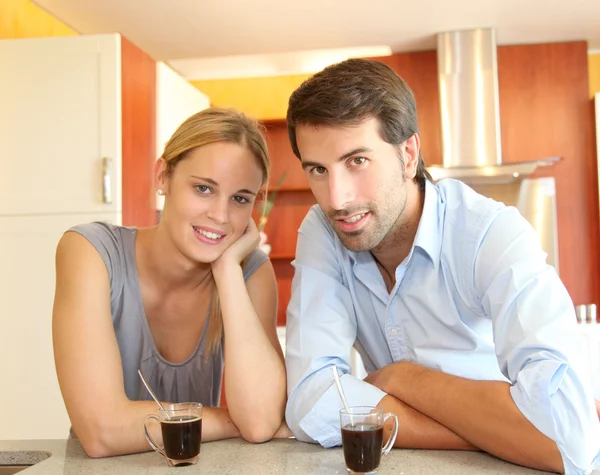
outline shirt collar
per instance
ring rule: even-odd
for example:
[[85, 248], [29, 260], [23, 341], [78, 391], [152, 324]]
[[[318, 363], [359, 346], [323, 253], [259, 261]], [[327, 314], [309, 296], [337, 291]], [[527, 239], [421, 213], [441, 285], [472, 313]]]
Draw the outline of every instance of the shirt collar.
[[413, 247], [418, 247], [424, 250], [430, 257], [436, 268], [440, 259], [442, 236], [440, 221], [440, 210], [441, 204], [437, 186], [432, 183], [428, 180], [426, 180], [425, 196], [423, 209]]
[[[427, 180], [426, 183], [424, 204], [421, 217], [418, 228], [410, 254], [411, 256], [415, 247], [421, 248], [430, 258], [436, 269], [440, 260], [442, 235], [441, 234], [440, 215], [441, 214], [439, 209], [442, 205], [436, 185]], [[348, 251], [352, 264], [372, 262], [372, 257], [371, 253], [366, 251], [358, 252]]]

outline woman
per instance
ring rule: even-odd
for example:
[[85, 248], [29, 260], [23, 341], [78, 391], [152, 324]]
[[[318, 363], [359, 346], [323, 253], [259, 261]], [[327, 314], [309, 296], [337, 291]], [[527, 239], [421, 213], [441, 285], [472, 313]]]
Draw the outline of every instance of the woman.
[[[54, 352], [59, 383], [74, 430], [88, 455], [94, 458], [149, 450], [143, 431], [144, 416], [157, 410], [139, 379], [136, 370], [140, 369], [159, 398], [165, 402], [203, 402], [203, 441], [240, 436], [253, 443], [272, 439], [282, 423], [286, 388], [283, 356], [276, 334], [277, 289], [273, 268], [266, 255], [256, 248], [260, 236], [250, 214], [261, 186], [268, 182], [269, 162], [265, 141], [255, 122], [232, 110], [211, 108], [189, 117], [173, 134], [155, 168], [156, 193], [166, 196], [161, 222], [155, 227], [136, 229], [96, 222], [74, 227], [64, 234], [58, 245], [56, 258], [57, 280], [53, 317]], [[218, 408], [223, 362], [226, 368], [225, 380], [228, 407]]]

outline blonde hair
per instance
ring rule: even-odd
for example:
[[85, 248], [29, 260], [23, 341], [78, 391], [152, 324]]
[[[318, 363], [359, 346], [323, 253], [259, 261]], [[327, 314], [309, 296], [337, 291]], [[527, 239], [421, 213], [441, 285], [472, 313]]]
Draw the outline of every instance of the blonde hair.
[[[216, 142], [229, 142], [246, 147], [254, 156], [263, 174], [262, 186], [268, 185], [270, 173], [270, 162], [266, 142], [261, 132], [265, 129], [258, 122], [233, 109], [215, 107], [211, 107], [193, 115], [181, 124], [167, 143], [162, 157], [166, 163], [166, 172], [167, 176], [171, 175], [177, 164], [186, 158], [193, 149]], [[223, 324], [218, 294], [215, 290], [215, 283], [211, 275], [212, 283], [209, 317], [209, 322], [206, 339], [206, 354], [207, 358], [220, 348], [223, 335]]]

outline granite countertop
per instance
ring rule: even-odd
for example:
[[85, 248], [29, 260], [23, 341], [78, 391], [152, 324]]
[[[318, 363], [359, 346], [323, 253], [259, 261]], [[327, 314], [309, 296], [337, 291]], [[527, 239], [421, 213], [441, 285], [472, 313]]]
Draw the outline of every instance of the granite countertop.
[[[250, 444], [240, 439], [227, 440], [202, 444], [200, 460], [196, 466], [176, 468], [169, 468], [162, 456], [154, 452], [100, 459], [87, 458], [78, 440], [0, 441], [0, 465], [39, 463], [19, 473], [25, 475], [56, 475], [61, 474], [76, 475], [99, 474], [173, 474], [174, 469], [178, 475], [197, 473], [204, 475], [267, 475], [346, 474], [341, 448], [327, 449], [293, 440], [275, 440], [259, 445]], [[532, 475], [545, 473], [510, 464], [484, 453], [472, 452], [393, 449], [382, 461], [377, 475], [393, 474], [398, 475], [425, 474], [448, 475], [515, 474]]]

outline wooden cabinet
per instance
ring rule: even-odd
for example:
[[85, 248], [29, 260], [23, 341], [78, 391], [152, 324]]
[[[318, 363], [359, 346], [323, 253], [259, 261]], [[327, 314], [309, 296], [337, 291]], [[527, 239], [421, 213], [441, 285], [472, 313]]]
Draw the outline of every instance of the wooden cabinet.
[[[294, 155], [288, 137], [286, 121], [283, 119], [264, 121], [266, 129], [266, 138], [271, 159], [271, 177], [269, 185], [270, 190], [278, 189], [274, 206], [270, 214], [264, 230], [268, 237], [268, 242], [272, 247], [270, 256], [277, 277], [279, 294], [278, 325], [285, 325], [285, 314], [291, 293], [291, 283], [293, 275], [293, 268], [291, 263], [295, 255], [298, 229], [308, 211], [317, 202], [310, 190], [307, 178], [301, 166], [300, 160]], [[255, 209], [255, 219], [259, 216], [258, 209]]]
[[562, 279], [576, 305], [600, 301], [598, 261], [600, 243], [596, 164], [594, 149], [592, 108], [588, 88], [588, 64], [587, 45], [583, 42], [503, 46], [498, 48], [499, 88], [503, 158], [508, 163], [559, 155], [563, 160], [551, 167], [542, 167], [535, 172], [535, 177], [553, 176], [556, 183], [559, 264]]
[[427, 165], [438, 165], [443, 163], [442, 158], [441, 130], [438, 79], [437, 70], [437, 55], [435, 51], [422, 51], [416, 52], [395, 54], [390, 56], [371, 58], [389, 66], [403, 78], [412, 90], [416, 100], [419, 130], [420, 134], [422, 155]]

